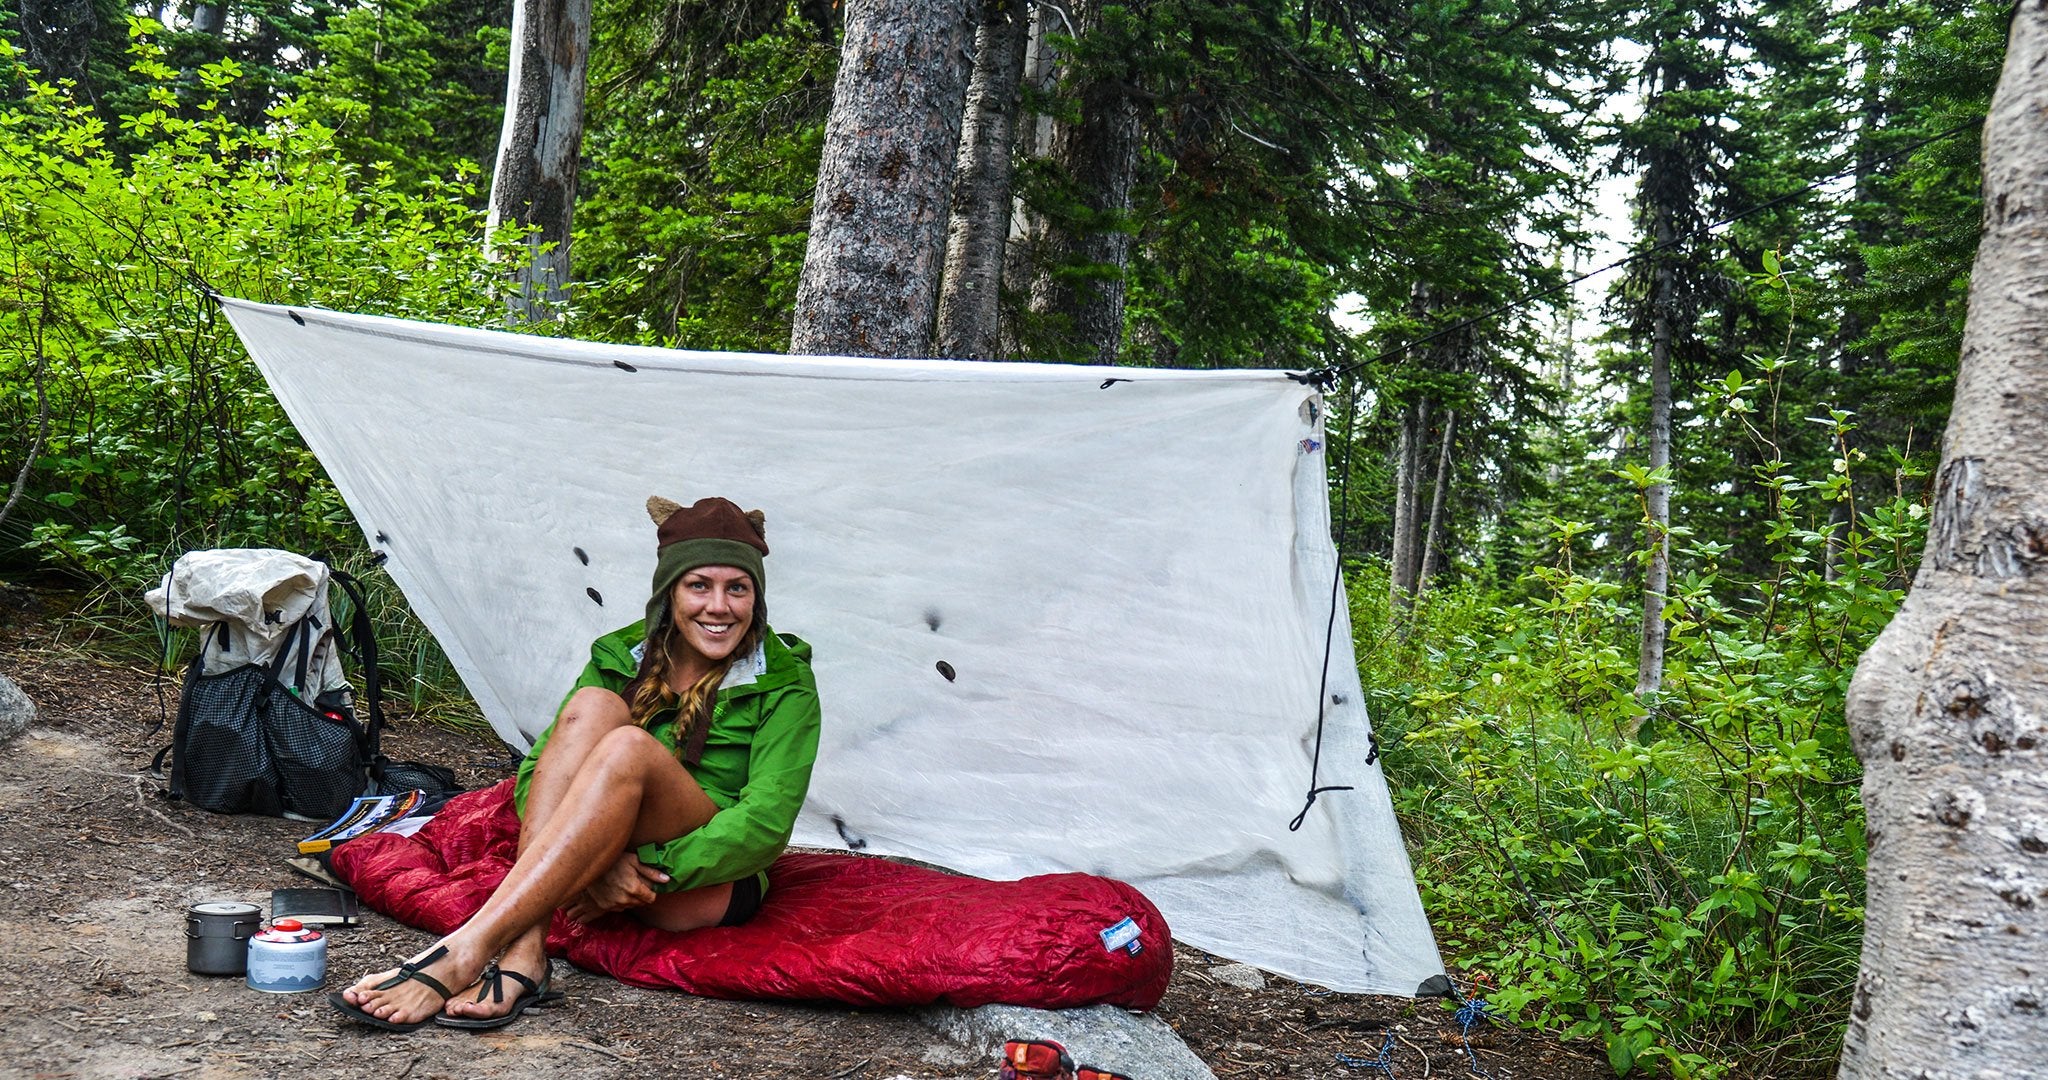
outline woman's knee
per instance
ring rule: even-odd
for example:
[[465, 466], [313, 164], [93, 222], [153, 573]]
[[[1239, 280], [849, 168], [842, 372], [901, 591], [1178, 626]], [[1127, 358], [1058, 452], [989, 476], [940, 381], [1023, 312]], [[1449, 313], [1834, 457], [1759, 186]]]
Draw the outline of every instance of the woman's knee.
[[650, 760], [669, 754], [668, 748], [647, 731], [637, 726], [628, 725], [613, 728], [599, 737], [591, 751], [589, 761], [614, 769], [643, 768]]
[[554, 739], [566, 734], [596, 738], [606, 732], [632, 723], [629, 706], [618, 693], [599, 687], [584, 687], [576, 691], [565, 704], [556, 721]]

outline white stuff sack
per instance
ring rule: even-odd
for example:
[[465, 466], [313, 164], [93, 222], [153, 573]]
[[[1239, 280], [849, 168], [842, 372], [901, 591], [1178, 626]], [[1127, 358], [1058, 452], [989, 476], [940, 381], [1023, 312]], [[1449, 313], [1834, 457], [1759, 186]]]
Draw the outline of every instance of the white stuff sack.
[[[521, 748], [547, 726], [597, 636], [640, 617], [656, 555], [645, 499], [721, 496], [766, 512], [769, 545], [764, 596], [772, 626], [811, 641], [825, 717], [818, 763], [795, 842], [911, 857], [994, 879], [1081, 870], [1132, 882], [1159, 906], [1177, 938], [1210, 952], [1342, 991], [1412, 994], [1443, 971], [1370, 744], [1345, 611], [1337, 607], [1328, 686], [1321, 684], [1336, 564], [1329, 532], [1320, 394], [1277, 371], [1187, 372], [1031, 364], [735, 355], [602, 345], [225, 300], [230, 318], [289, 414], [500, 735]], [[1322, 709], [1320, 785], [1334, 785], [1290, 832], [1309, 784]]]
[[[216, 674], [249, 664], [269, 665], [284, 651], [283, 669], [296, 671], [297, 657], [290, 654], [299, 641], [292, 633], [310, 613], [316, 618], [308, 664], [313, 694], [348, 686], [332, 633], [329, 599], [330, 571], [326, 564], [289, 551], [261, 548], [194, 550], [180, 556], [155, 589], [148, 590], [143, 600], [151, 611], [172, 626], [201, 629], [201, 673]], [[221, 624], [226, 624], [226, 633], [213, 632]]]

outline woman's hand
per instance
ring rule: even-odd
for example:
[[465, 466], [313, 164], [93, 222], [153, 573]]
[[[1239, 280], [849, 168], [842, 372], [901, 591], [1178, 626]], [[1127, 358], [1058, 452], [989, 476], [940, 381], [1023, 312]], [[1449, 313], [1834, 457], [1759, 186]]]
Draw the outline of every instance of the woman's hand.
[[640, 861], [636, 853], [629, 851], [624, 853], [591, 884], [565, 911], [571, 919], [580, 923], [587, 923], [606, 914], [651, 903], [658, 897], [653, 886], [668, 882], [669, 875]]

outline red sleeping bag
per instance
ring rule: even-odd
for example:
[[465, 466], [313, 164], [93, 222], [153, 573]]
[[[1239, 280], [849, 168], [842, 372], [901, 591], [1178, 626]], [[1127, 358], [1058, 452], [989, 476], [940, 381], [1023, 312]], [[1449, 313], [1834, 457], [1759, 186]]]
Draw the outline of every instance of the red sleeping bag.
[[[1172, 962], [1169, 930], [1157, 909], [1132, 885], [1074, 872], [1003, 882], [955, 876], [866, 856], [784, 854], [769, 870], [770, 887], [761, 910], [742, 926], [675, 933], [653, 929], [620, 913], [586, 926], [556, 914], [548, 935], [549, 953], [638, 986], [671, 987], [710, 997], [838, 1001], [861, 1006], [948, 1004], [968, 1008], [996, 1002], [1050, 1009], [1105, 1004], [1150, 1010], [1166, 989]], [[512, 780], [458, 797], [412, 838], [373, 833], [335, 848], [331, 866], [370, 907], [436, 935], [450, 932], [476, 911], [509, 870], [520, 824], [511, 804]], [[1116, 929], [1126, 918], [1135, 922], [1137, 952], [1122, 946]]]

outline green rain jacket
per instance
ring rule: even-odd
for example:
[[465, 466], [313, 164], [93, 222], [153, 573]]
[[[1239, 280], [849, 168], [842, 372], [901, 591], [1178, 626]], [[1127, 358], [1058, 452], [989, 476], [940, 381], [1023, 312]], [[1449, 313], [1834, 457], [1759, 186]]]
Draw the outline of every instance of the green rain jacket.
[[[665, 893], [739, 880], [766, 869], [785, 849], [808, 788], [819, 737], [821, 716], [808, 645], [794, 636], [768, 631], [755, 655], [736, 660], [718, 693], [700, 762], [688, 770], [719, 810], [703, 827], [670, 841], [638, 847], [638, 858], [670, 875], [656, 890]], [[645, 625], [639, 621], [597, 639], [591, 646], [591, 659], [569, 693], [593, 686], [620, 692], [637, 672]], [[514, 802], [522, 817], [533, 770], [553, 729], [552, 724], [529, 752], [518, 771]], [[677, 748], [674, 707], [650, 726], [651, 733], [673, 752]]]

